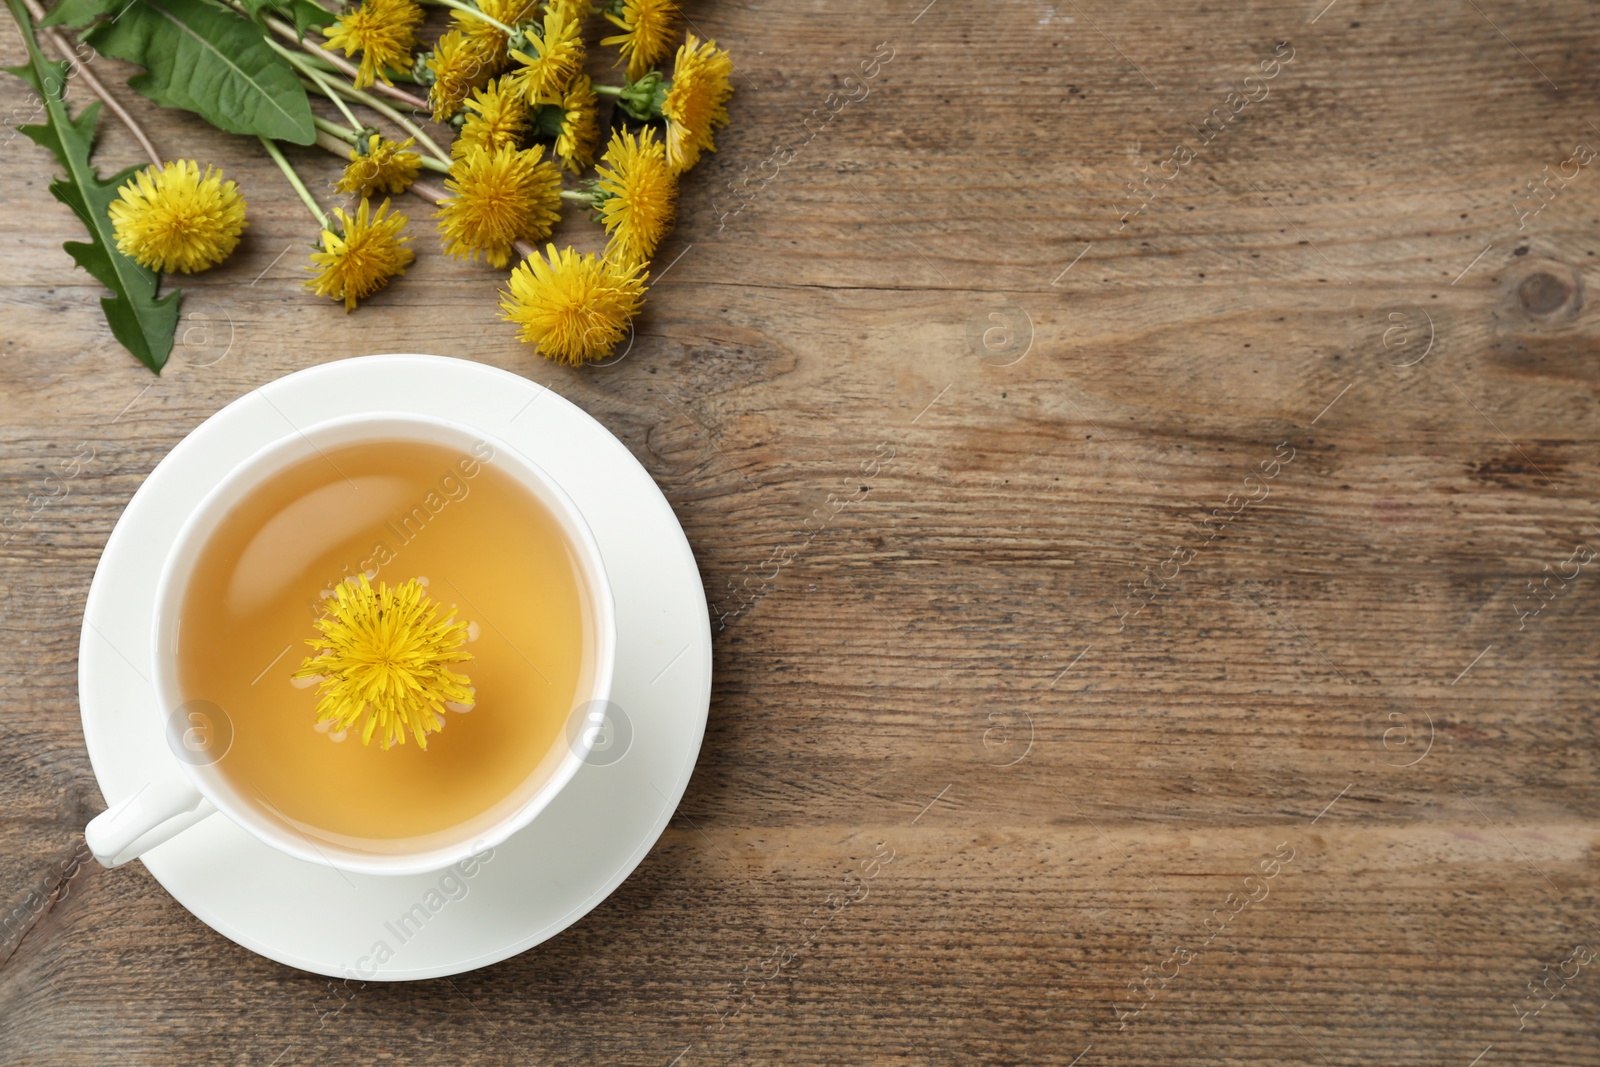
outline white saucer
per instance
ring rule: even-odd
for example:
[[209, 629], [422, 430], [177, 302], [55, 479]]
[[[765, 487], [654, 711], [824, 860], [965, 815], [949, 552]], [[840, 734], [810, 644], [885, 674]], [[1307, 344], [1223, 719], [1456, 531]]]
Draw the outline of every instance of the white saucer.
[[109, 538], [87, 599], [78, 673], [83, 724], [92, 765], [107, 803], [115, 803], [152, 779], [177, 769], [148, 677], [152, 601], [159, 568], [183, 518], [231, 467], [288, 430], [359, 410], [406, 411], [445, 417], [499, 436], [548, 471], [574, 499], [595, 533], [614, 592], [617, 613], [616, 752], [631, 729], [631, 744], [616, 762], [587, 764], [547, 809], [465, 878], [440, 874], [388, 878], [349, 874], [279, 854], [218, 814], [145, 854], [142, 861], [172, 896], [213, 929], [252, 951], [294, 967], [330, 976], [378, 980], [421, 979], [453, 974], [497, 962], [544, 942], [596, 907], [636, 868], [664, 830], [691, 776], [707, 720], [711, 674], [709, 615], [695, 561], [674, 513], [647, 472], [603, 426], [554, 392], [516, 375], [478, 363], [421, 355], [387, 355], [345, 360], [294, 373], [236, 400], [197, 428], [161, 462], [137, 491]]

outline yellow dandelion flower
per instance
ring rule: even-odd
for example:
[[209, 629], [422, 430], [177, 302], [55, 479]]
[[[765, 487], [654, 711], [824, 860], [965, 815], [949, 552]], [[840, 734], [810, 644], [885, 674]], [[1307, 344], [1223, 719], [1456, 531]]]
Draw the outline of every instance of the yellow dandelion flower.
[[617, 44], [627, 65], [626, 75], [629, 81], [636, 80], [666, 57], [669, 52], [679, 13], [678, 4], [672, 0], [622, 0], [620, 14], [607, 13], [606, 18], [625, 32], [600, 40], [603, 45]]
[[482, 89], [476, 90], [465, 102], [466, 116], [460, 133], [451, 146], [452, 159], [460, 159], [472, 148], [479, 147], [492, 151], [505, 147], [517, 147], [529, 127], [529, 113], [525, 99], [518, 90], [507, 85], [504, 79], [497, 79]]
[[510, 75], [523, 90], [529, 103], [555, 102], [581, 69], [585, 60], [585, 49], [581, 34], [581, 21], [571, 17], [564, 7], [556, 7], [547, 12], [538, 33], [530, 36], [528, 42], [534, 54], [512, 49], [510, 55], [522, 65]]
[[728, 52], [717, 48], [714, 41], [701, 42], [690, 33], [676, 55], [673, 78], [662, 105], [662, 112], [667, 121], [666, 155], [675, 170], [681, 172], [695, 165], [702, 151], [715, 151], [713, 129], [729, 125], [726, 103], [732, 94], [732, 64]]
[[549, 244], [546, 257], [536, 255], [518, 265], [509, 276], [509, 292], [502, 291], [503, 319], [518, 323], [520, 340], [537, 346], [541, 354], [553, 361], [576, 365], [607, 356], [627, 332], [629, 325], [643, 303], [646, 277], [642, 264], [625, 264]]
[[603, 226], [610, 235], [606, 255], [625, 263], [647, 263], [673, 223], [678, 181], [666, 159], [664, 146], [648, 126], [639, 135], [620, 130], [613, 135], [597, 168], [597, 204]]
[[347, 312], [353, 310], [359, 301], [386, 286], [391, 278], [402, 274], [415, 257], [412, 250], [403, 246], [410, 239], [401, 232], [408, 222], [407, 216], [400, 212], [389, 213], [389, 200], [384, 200], [375, 213], [370, 213], [370, 200], [363, 199], [354, 218], [341, 209], [333, 209], [341, 232], [323, 229], [320, 250], [312, 252], [313, 270], [319, 270], [317, 277], [307, 282], [306, 287], [318, 295], [344, 301]]
[[492, 267], [503, 268], [509, 261], [515, 240], [537, 241], [547, 236], [559, 216], [561, 182], [560, 171], [553, 163], [542, 159], [542, 147], [526, 150], [504, 147], [492, 151], [476, 146], [453, 163], [446, 187], [454, 194], [436, 213], [446, 252], [456, 258], [474, 260], [481, 254]]
[[415, 181], [422, 164], [421, 155], [408, 150], [414, 143], [414, 137], [398, 143], [383, 138], [376, 134], [370, 134], [364, 147], [352, 147], [349, 163], [335, 187], [340, 192], [357, 194], [363, 198], [368, 197], [376, 190], [394, 194], [402, 193]]
[[[490, 75], [499, 73], [509, 64], [508, 39], [504, 31], [493, 23], [458, 9], [451, 12], [456, 26], [466, 37], [471, 47]], [[537, 0], [478, 0], [475, 6], [484, 14], [504, 25], [515, 27], [534, 18], [538, 7]]]
[[580, 22], [594, 13], [595, 7], [593, 0], [548, 0], [546, 6], [548, 10], [561, 9], [569, 18]]
[[597, 99], [590, 78], [585, 75], [578, 75], [563, 95], [559, 108], [561, 113], [560, 125], [554, 144], [554, 151], [564, 167], [576, 175], [592, 163], [599, 138]]
[[426, 62], [426, 68], [434, 79], [429, 91], [428, 101], [435, 121], [444, 122], [460, 110], [469, 93], [488, 84], [496, 70], [483, 53], [480, 42], [457, 28], [442, 34]]
[[208, 166], [202, 175], [195, 161], [183, 160], [166, 163], [159, 171], [153, 165], [137, 173], [118, 190], [119, 198], [108, 207], [121, 253], [155, 271], [191, 273], [212, 267], [231, 255], [245, 226], [246, 203], [233, 180], [225, 181], [221, 171]]
[[[515, 27], [534, 18], [539, 8], [538, 0], [477, 0], [477, 6], [481, 11], [500, 22]], [[479, 22], [483, 20], [472, 20]]]
[[454, 621], [454, 610], [440, 618], [438, 608], [415, 578], [392, 589], [384, 582], [374, 589], [364, 574], [356, 585], [343, 581], [324, 603], [324, 613], [315, 624], [322, 637], [306, 641], [317, 653], [305, 659], [294, 677], [318, 679], [318, 722], [329, 722], [335, 730], [345, 730], [364, 718], [362, 742], [369, 745], [375, 733], [385, 751], [397, 742], [404, 745], [408, 729], [422, 750], [428, 747], [427, 735], [442, 729], [447, 704], [472, 704], [475, 698], [468, 679], [450, 666], [474, 658], [461, 649], [468, 636], [468, 624]]
[[365, 0], [361, 5], [347, 11], [322, 31], [328, 40], [323, 47], [330, 50], [341, 47], [347, 57], [360, 53], [361, 58], [354, 84], [358, 89], [370, 86], [376, 78], [392, 84], [386, 73], [388, 69], [403, 70], [410, 67], [412, 51], [416, 45], [415, 31], [424, 18], [421, 7], [412, 0]]

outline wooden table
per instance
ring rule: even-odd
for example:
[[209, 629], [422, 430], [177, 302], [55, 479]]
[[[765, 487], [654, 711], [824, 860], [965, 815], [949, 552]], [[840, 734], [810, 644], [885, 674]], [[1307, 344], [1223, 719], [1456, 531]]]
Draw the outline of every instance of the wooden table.
[[[1318, 0], [1215, 4], [833, 2], [690, 5], [693, 25], [735, 50], [734, 124], [690, 180], [632, 351], [616, 365], [569, 371], [532, 356], [496, 316], [497, 272], [445, 260], [424, 230], [408, 277], [352, 315], [301, 292], [308, 219], [256, 148], [134, 99], [160, 145], [224, 165], [250, 197], [249, 237], [227, 267], [185, 281], [184, 332], [169, 371], [156, 380], [110, 340], [89, 281], [59, 249], [80, 227], [45, 191], [52, 162], [20, 137], [3, 150], [0, 503], [31, 512], [3, 553], [0, 893], [21, 922], [0, 946], [0, 1059], [9, 1064], [1429, 1064], [1600, 1064], [1600, 794], [1596, 788], [1600, 327], [1586, 304], [1600, 248], [1600, 8], [1581, 2]], [[591, 916], [533, 952], [451, 980], [347, 988], [248, 954], [190, 917], [139, 866], [63, 872], [101, 800], [79, 730], [75, 666], [84, 595], [108, 532], [144, 475], [218, 407], [294, 369], [358, 353], [423, 350], [479, 359], [546, 383], [605, 422], [656, 477], [689, 532], [715, 619], [715, 692], [700, 766], [672, 826], [636, 873]], [[90, 448], [94, 457], [61, 498], [31, 513], [49, 468]], [[124, 132], [103, 123], [106, 166], [139, 158]], [[594, 247], [592, 225], [573, 214], [562, 234]], [[23, 107], [25, 90], [6, 79], [0, 108]]]

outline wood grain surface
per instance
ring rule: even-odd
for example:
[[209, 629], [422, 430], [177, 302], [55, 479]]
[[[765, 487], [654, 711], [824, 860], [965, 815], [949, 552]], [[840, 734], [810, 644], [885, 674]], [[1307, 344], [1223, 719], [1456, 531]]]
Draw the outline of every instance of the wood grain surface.
[[[410, 274], [352, 315], [301, 291], [310, 225], [257, 147], [130, 98], [163, 150], [223, 164], [250, 198], [250, 231], [229, 265], [185, 281], [184, 333], [159, 380], [113, 343], [96, 304], [98, 289], [59, 248], [80, 226], [46, 191], [52, 161], [20, 136], [1, 146], [0, 506], [21, 518], [0, 555], [6, 685], [0, 697], [0, 1060], [8, 1064], [1021, 1064], [1596, 1065], [1600, 1057], [1600, 829], [1595, 731], [1600, 606], [1600, 320], [1587, 302], [1600, 277], [1600, 8], [1581, 0], [1249, 0], [1243, 3], [771, 0], [688, 5], [692, 25], [735, 51], [734, 123], [691, 176], [632, 350], [616, 364], [571, 371], [540, 360], [496, 316], [497, 273], [444, 259], [425, 230]], [[358, 353], [419, 350], [482, 360], [549, 385], [609, 426], [659, 481], [694, 545], [713, 618], [716, 675], [706, 744], [681, 810], [641, 868], [593, 914], [537, 950], [451, 980], [345, 986], [250, 955], [188, 915], [136, 863], [110, 872], [72, 859], [101, 800], [79, 727], [75, 669], [85, 590], [113, 523], [148, 471], [191, 429], [226, 403], [293, 370]], [[102, 167], [138, 161], [131, 138], [103, 122]], [[860, 898], [840, 904], [845, 875], [891, 853]], [[88, 448], [94, 457], [54, 500], [47, 472]], [[27, 90], [4, 79], [0, 113], [27, 119]], [[594, 227], [573, 212], [561, 234], [594, 248]], [[335, 165], [307, 149], [295, 157], [324, 182]], [[0, 58], [23, 57], [8, 28]]]

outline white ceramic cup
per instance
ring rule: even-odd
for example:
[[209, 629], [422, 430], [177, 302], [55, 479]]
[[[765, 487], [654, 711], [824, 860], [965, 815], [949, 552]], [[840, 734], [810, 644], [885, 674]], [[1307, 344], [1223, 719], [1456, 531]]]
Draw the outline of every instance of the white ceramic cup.
[[559, 522], [576, 563], [585, 617], [587, 651], [573, 711], [602, 706], [611, 694], [617, 632], [612, 595], [596, 540], [575, 504], [547, 473], [497, 438], [444, 419], [404, 413], [368, 413], [323, 422], [268, 444], [227, 475], [186, 520], [167, 555], [156, 589], [150, 663], [157, 704], [155, 710], [130, 708], [127, 714], [150, 714], [149, 729], [166, 731], [175, 757], [170, 768], [87, 824], [86, 841], [99, 863], [109, 867], [126, 862], [217, 813], [234, 821], [264, 843], [293, 857], [351, 872], [399, 875], [438, 871], [501, 843], [534, 819], [575, 775], [595, 741], [592, 729], [565, 729], [519, 790], [484, 818], [457, 829], [433, 834], [403, 851], [378, 851], [310, 835], [239, 794], [215, 765], [227, 753], [207, 752], [222, 724], [206, 721], [206, 712], [185, 701], [177, 682], [177, 642], [179, 614], [190, 575], [202, 548], [223, 517], [267, 478], [290, 465], [333, 448], [370, 441], [399, 439], [430, 443], [478, 457], [491, 448], [493, 465], [530, 491]]

